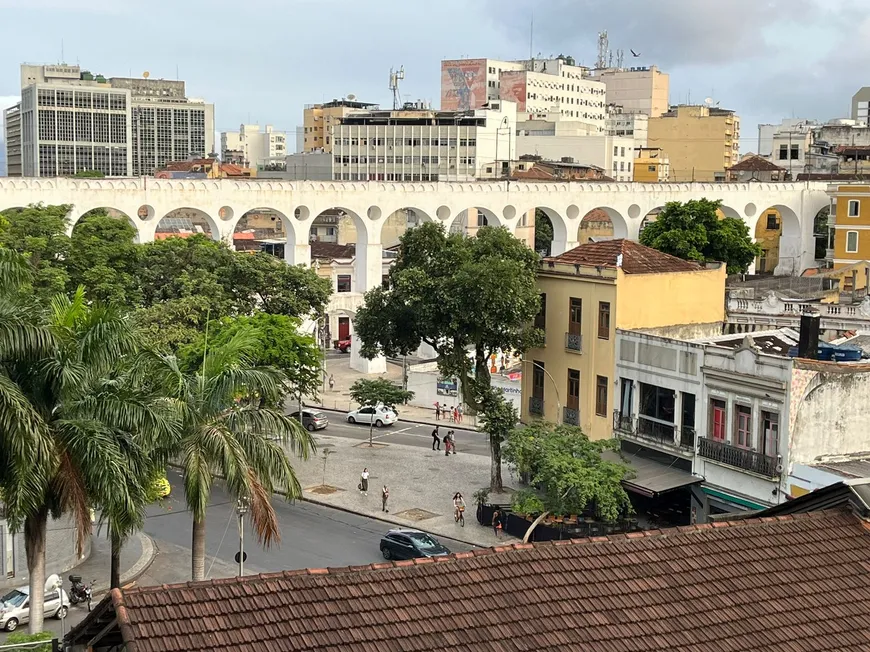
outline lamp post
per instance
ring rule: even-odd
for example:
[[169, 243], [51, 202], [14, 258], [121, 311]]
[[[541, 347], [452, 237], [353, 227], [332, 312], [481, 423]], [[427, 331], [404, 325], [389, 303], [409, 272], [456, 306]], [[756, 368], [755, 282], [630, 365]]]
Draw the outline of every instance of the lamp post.
[[542, 365], [534, 361], [523, 359], [520, 361], [526, 364], [530, 364], [542, 370], [550, 379], [553, 385], [557, 403], [557, 418], [558, 422], [562, 422], [561, 407], [561, 402], [558, 387], [555, 380], [548, 370]]
[[[501, 178], [502, 174], [498, 152], [500, 140], [500, 132], [506, 127], [510, 135], [509, 121], [508, 116], [505, 116], [499, 124], [499, 126], [496, 130], [496, 150], [495, 155], [496, 161], [495, 161], [497, 178]], [[510, 151], [509, 156], [510, 158]]]
[[238, 562], [239, 564], [239, 577], [242, 577], [244, 573], [244, 563], [245, 559], [244, 544], [244, 532], [243, 519], [248, 510], [250, 501], [248, 497], [245, 496], [238, 499], [236, 508], [238, 516], [239, 544]]

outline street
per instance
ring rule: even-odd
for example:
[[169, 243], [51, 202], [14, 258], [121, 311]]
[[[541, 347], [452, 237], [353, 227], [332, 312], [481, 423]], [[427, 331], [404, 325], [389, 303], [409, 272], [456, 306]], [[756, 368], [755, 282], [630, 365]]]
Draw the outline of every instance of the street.
[[[426, 448], [431, 448], [434, 425], [402, 421], [400, 409], [400, 419], [396, 424], [373, 430], [373, 440]], [[486, 433], [470, 430], [465, 430], [448, 421], [443, 421], [440, 426], [440, 433], [442, 437], [450, 430], [454, 430], [458, 454], [491, 455]], [[315, 432], [315, 436], [319, 433], [326, 435], [367, 441], [369, 437], [369, 424], [351, 424], [346, 421], [346, 413], [327, 409], [320, 409], [329, 419], [329, 424], [326, 429]], [[312, 407], [307, 409], [319, 409]]]

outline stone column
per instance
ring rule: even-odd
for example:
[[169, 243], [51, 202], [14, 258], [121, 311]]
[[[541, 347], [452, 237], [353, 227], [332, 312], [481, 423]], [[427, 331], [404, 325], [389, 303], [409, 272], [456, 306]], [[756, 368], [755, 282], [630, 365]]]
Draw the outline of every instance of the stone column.
[[[380, 242], [367, 244], [359, 242], [365, 239], [359, 236], [356, 248], [355, 275], [356, 284], [355, 292], [362, 294], [379, 286], [382, 281], [382, 268], [383, 250]], [[359, 352], [359, 343], [355, 336], [352, 340], [350, 365], [352, 369], [367, 374], [382, 374], [386, 372], [386, 358], [380, 356], [371, 360], [362, 357]], [[372, 230], [367, 234], [370, 239], [375, 239]]]

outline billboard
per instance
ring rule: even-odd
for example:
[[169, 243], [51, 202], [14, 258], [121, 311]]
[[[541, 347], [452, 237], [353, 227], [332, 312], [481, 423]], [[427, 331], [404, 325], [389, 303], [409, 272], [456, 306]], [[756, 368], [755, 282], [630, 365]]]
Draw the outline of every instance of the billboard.
[[500, 77], [500, 91], [499, 98], [517, 103], [517, 111], [521, 112], [526, 111], [527, 89], [526, 71], [511, 71], [509, 72], [503, 72]]
[[462, 59], [462, 60], [441, 61], [441, 109], [459, 111], [470, 110], [480, 108], [487, 102], [486, 59]]

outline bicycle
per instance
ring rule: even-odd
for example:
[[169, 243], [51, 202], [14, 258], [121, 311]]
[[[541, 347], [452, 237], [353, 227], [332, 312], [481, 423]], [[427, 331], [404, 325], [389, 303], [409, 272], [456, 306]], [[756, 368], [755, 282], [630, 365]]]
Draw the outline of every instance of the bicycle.
[[465, 506], [458, 506], [455, 511], [455, 522], [458, 522], [463, 528], [465, 524], [464, 517]]

